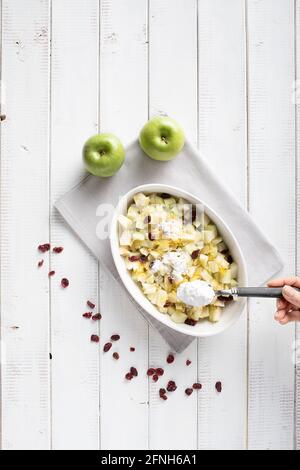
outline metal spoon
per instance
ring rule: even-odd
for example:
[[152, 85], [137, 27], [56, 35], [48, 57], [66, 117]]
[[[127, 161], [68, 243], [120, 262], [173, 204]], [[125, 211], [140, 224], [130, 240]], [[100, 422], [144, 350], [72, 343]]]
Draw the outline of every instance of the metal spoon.
[[[240, 288], [234, 288], [226, 290], [219, 290], [215, 291], [216, 296], [230, 296], [234, 297], [269, 298], [282, 298], [282, 287], [278, 288], [258, 287], [242, 287]], [[300, 292], [300, 289], [295, 288], [296, 291]]]

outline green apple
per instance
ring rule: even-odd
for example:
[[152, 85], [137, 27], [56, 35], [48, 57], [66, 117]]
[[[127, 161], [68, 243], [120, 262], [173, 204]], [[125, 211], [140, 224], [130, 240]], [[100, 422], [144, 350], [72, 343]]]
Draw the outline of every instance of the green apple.
[[165, 161], [173, 159], [182, 149], [184, 145], [185, 139], [184, 133], [180, 125], [174, 120], [166, 116], [157, 116], [147, 122], [141, 131], [139, 140], [141, 147], [146, 154], [154, 160]]
[[109, 177], [115, 174], [120, 169], [124, 162], [125, 158], [125, 150], [120, 140], [115, 135], [107, 133], [98, 134], [90, 138], [85, 144], [83, 150], [83, 158], [86, 170], [96, 176], [105, 177]]

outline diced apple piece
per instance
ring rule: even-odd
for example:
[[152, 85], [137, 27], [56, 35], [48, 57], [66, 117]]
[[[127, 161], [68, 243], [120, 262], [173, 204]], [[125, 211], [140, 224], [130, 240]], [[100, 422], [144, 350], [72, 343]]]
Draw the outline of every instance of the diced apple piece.
[[212, 277], [208, 272], [207, 270], [203, 269], [201, 274], [201, 278], [205, 281], [208, 282], [212, 281], [213, 278]]
[[135, 202], [138, 207], [144, 207], [148, 205], [150, 201], [149, 197], [146, 196], [142, 193], [137, 193], [139, 194], [135, 194], [133, 198]]
[[212, 243], [213, 245], [217, 245], [221, 243], [223, 239], [221, 238], [223, 237], [218, 237], [214, 239], [213, 238]]
[[145, 294], [154, 294], [156, 291], [156, 287], [152, 284], [147, 283], [143, 283], [142, 286], [142, 288]]
[[164, 307], [165, 304], [167, 300], [168, 294], [167, 296], [167, 292], [162, 289], [161, 288], [158, 292], [157, 299], [157, 305], [160, 307]]
[[218, 263], [217, 263], [214, 261], [210, 261], [208, 262], [208, 266], [207, 268], [210, 273], [214, 273], [213, 274], [218, 272], [219, 271], [219, 267]]
[[203, 219], [204, 225], [205, 227], [209, 225], [211, 222], [207, 214], [205, 213], [204, 212]]
[[122, 234], [120, 238], [120, 245], [123, 246], [130, 246], [132, 241], [132, 235], [130, 231], [129, 230], [125, 230]]
[[126, 229], [130, 229], [128, 228], [132, 227], [132, 220], [125, 216], [121, 214], [120, 214], [118, 218], [118, 221], [122, 228]]
[[201, 266], [206, 267], [206, 266], [208, 262], [208, 256], [204, 254], [201, 253], [200, 256], [200, 262]]
[[218, 299], [216, 299], [213, 303], [212, 305], [218, 307], [224, 308], [225, 307], [225, 303]]
[[209, 308], [209, 320], [212, 322], [219, 322], [221, 315], [221, 309], [220, 307], [216, 307], [212, 305], [210, 305]]
[[210, 316], [210, 312], [209, 307], [202, 307], [202, 311], [200, 315], [199, 314], [199, 319], [204, 319], [209, 317]]
[[218, 263], [220, 267], [227, 269], [229, 268], [229, 263], [228, 263], [223, 255], [219, 253], [216, 257], [215, 261]]
[[171, 318], [175, 323], [184, 323], [187, 318], [187, 315], [181, 312], [177, 312], [177, 311], [174, 313], [172, 313]]
[[140, 241], [144, 240], [145, 237], [143, 233], [139, 232], [133, 232], [132, 234], [132, 238], [135, 242], [136, 240]]
[[132, 219], [136, 219], [136, 218], [139, 214], [139, 210], [137, 206], [133, 204], [129, 207], [127, 214], [128, 217]]
[[223, 242], [222, 242], [217, 245], [219, 253], [220, 252], [225, 252], [227, 249], [227, 247], [225, 243]]
[[222, 270], [220, 273], [219, 279], [221, 283], [226, 284], [230, 284], [231, 282], [231, 270], [229, 269], [227, 270]]
[[238, 284], [237, 280], [233, 279], [231, 281], [231, 287], [236, 287]]

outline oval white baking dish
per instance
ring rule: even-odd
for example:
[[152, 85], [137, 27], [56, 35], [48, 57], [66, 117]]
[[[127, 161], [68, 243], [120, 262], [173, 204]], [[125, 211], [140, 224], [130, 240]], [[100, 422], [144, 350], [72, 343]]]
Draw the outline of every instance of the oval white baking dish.
[[123, 196], [119, 201], [114, 213], [111, 224], [110, 239], [112, 255], [118, 272], [123, 283], [130, 294], [135, 300], [146, 312], [157, 320], [176, 331], [185, 334], [197, 337], [206, 337], [215, 335], [225, 331], [234, 323], [238, 320], [245, 306], [245, 299], [240, 299], [234, 302], [231, 302], [225, 307], [220, 320], [218, 323], [212, 323], [206, 320], [202, 320], [196, 326], [174, 323], [169, 316], [160, 312], [144, 295], [140, 288], [133, 280], [125, 265], [124, 261], [119, 252], [119, 241], [118, 218], [120, 214], [126, 215], [128, 207], [132, 201], [133, 197], [136, 193], [142, 192], [146, 194], [153, 193], [167, 193], [177, 197], [181, 197], [194, 204], [203, 204], [205, 212], [217, 227], [238, 266], [238, 282], [239, 286], [247, 286], [247, 274], [245, 262], [239, 245], [235, 237], [220, 215], [217, 214], [200, 199], [185, 191], [173, 186], [158, 184], [149, 184], [136, 187]]

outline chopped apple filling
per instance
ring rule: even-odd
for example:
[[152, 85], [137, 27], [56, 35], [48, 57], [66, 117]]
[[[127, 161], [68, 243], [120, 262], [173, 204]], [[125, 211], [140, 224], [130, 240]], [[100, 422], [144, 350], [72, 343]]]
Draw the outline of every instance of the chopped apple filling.
[[191, 324], [207, 319], [212, 322], [219, 322], [225, 302], [215, 298], [211, 305], [203, 307], [192, 307], [183, 303], [177, 297], [176, 292], [180, 283], [201, 280], [208, 282], [214, 290], [231, 288], [237, 285], [238, 268], [217, 228], [204, 212], [202, 206], [191, 204], [184, 199], [165, 194], [153, 194], [147, 195], [140, 193], [135, 195], [126, 215], [119, 215], [119, 233], [120, 253], [123, 257], [127, 268], [133, 279], [137, 283], [148, 300], [153, 303], [162, 314], [167, 314], [174, 322]]

